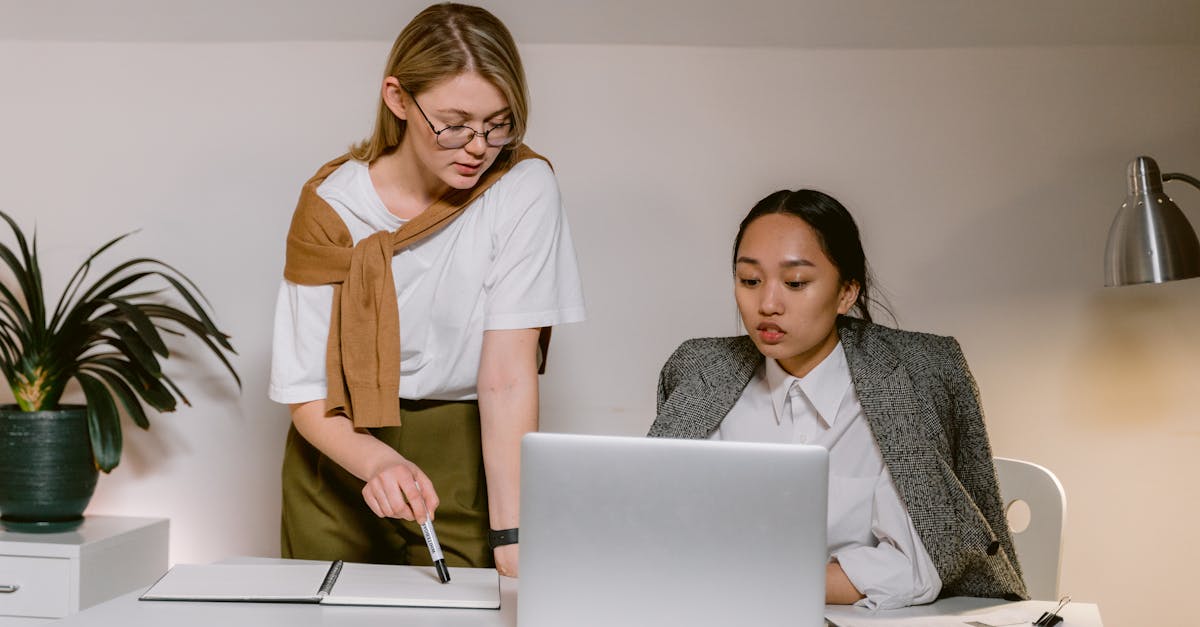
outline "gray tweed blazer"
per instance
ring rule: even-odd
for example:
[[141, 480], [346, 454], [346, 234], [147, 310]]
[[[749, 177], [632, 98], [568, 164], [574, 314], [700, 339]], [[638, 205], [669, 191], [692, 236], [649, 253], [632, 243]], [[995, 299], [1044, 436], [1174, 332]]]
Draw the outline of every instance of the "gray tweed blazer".
[[[1028, 598], [1004, 513], [977, 390], [958, 343], [953, 338], [893, 329], [842, 316], [838, 321], [838, 330], [856, 391], [884, 461], [943, 583], [941, 596]], [[764, 358], [748, 336], [694, 339], [683, 343], [663, 367], [659, 380], [657, 417], [649, 431], [650, 437], [709, 438], [732, 408]]]

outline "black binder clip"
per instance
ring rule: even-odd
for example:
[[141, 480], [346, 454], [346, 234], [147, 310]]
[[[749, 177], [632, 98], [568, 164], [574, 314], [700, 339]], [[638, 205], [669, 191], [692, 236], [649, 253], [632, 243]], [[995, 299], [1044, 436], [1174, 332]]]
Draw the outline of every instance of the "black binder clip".
[[1051, 612], [1044, 612], [1032, 625], [1035, 627], [1054, 627], [1062, 623], [1064, 619], [1059, 614], [1062, 610], [1064, 606], [1068, 604], [1071, 600], [1069, 595], [1064, 595], [1059, 601], [1058, 606]]

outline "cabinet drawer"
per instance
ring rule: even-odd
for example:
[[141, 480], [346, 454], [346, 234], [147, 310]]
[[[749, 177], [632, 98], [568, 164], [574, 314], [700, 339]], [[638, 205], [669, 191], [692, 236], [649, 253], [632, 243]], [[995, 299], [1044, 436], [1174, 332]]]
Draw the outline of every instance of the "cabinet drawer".
[[0, 592], [0, 616], [15, 616], [59, 618], [69, 614], [71, 586], [71, 560], [59, 558], [0, 556], [0, 586], [19, 586], [15, 592]]

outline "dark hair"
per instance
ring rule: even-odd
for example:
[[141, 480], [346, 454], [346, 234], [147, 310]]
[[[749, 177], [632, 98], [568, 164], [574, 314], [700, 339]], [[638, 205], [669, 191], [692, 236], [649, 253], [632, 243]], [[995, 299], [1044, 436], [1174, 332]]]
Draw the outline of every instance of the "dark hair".
[[837, 269], [842, 282], [856, 282], [859, 287], [858, 296], [851, 311], [857, 311], [857, 315], [864, 320], [871, 321], [870, 309], [872, 302], [870, 295], [871, 280], [857, 225], [849, 212], [839, 201], [828, 195], [814, 190], [803, 189], [795, 191], [783, 190], [772, 193], [757, 203], [741, 222], [734, 242], [733, 257], [735, 267], [739, 247], [745, 231], [750, 224], [762, 216], [773, 214], [785, 214], [799, 218], [812, 227], [824, 252]]

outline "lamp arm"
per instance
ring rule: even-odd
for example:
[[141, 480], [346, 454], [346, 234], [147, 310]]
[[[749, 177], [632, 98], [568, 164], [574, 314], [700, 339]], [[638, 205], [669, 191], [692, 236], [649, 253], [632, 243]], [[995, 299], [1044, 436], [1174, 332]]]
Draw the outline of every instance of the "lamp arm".
[[1186, 182], [1200, 190], [1200, 179], [1191, 176], [1183, 173], [1167, 173], [1162, 175], [1162, 179], [1164, 182], [1172, 180], [1180, 180]]

